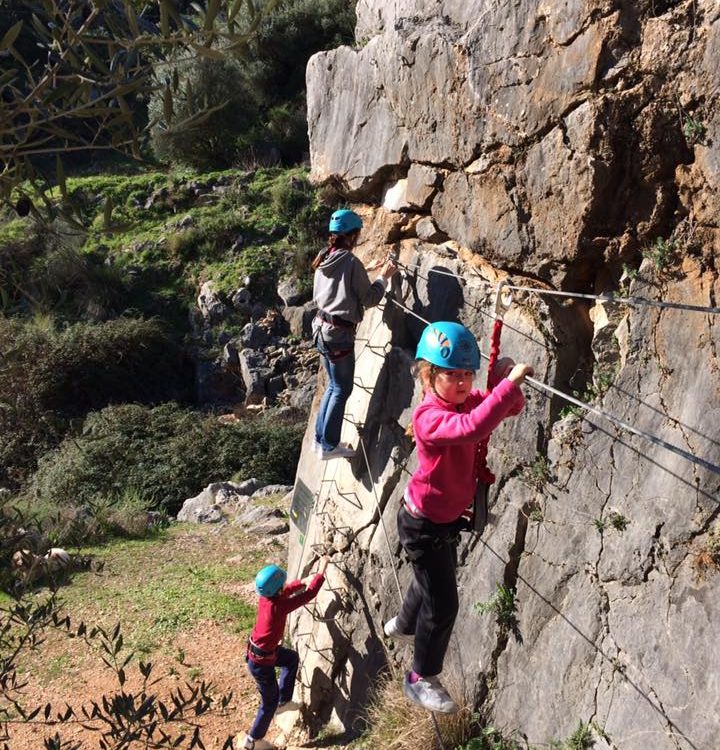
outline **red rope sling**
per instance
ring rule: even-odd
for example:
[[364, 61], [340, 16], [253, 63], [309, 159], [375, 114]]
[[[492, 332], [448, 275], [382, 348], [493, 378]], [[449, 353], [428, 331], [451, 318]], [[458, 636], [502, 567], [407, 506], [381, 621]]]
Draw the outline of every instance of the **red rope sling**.
[[[472, 511], [471, 525], [476, 532], [481, 533], [487, 521], [488, 509], [487, 503], [488, 489], [495, 481], [496, 477], [490, 470], [487, 463], [489, 437], [477, 443], [474, 466], [474, 475], [477, 485]], [[503, 323], [502, 317], [504, 313], [512, 304], [512, 294], [507, 291], [503, 292], [503, 288], [510, 280], [506, 279], [499, 284], [496, 294], [495, 309], [495, 319], [491, 336], [491, 344], [488, 364], [487, 383], [488, 395], [491, 391], [492, 374], [498, 360], [500, 352], [500, 342]]]

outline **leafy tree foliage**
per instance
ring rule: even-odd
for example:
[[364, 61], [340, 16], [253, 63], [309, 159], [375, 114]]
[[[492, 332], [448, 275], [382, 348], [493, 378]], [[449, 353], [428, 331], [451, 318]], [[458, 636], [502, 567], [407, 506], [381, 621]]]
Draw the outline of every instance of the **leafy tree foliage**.
[[[241, 46], [242, 63], [194, 58], [176, 68], [179, 83], [175, 97], [175, 117], [190, 124], [184, 129], [168, 128], [163, 120], [164, 94], [159, 89], [154, 93], [150, 119], [157, 122], [152, 142], [157, 156], [178, 163], [201, 167], [221, 167], [239, 160], [281, 160], [287, 163], [297, 163], [308, 149], [307, 128], [305, 109], [305, 68], [310, 57], [316, 52], [352, 42], [355, 22], [354, 2], [350, 0], [282, 0], [271, 14], [266, 14], [247, 44]], [[192, 120], [202, 111], [209, 113], [201, 122]]]
[[[201, 58], [188, 61], [177, 68], [180, 81], [174, 100], [173, 115], [188, 125], [180, 129], [169, 127], [164, 118], [164, 99], [159, 93], [150, 102], [150, 118], [157, 123], [152, 133], [154, 153], [163, 161], [187, 164], [200, 170], [232, 166], [242, 145], [238, 135], [253, 130], [257, 116], [257, 99], [241, 63], [235, 59], [212, 60]], [[203, 111], [208, 111], [208, 116], [199, 121], [196, 116]]]
[[157, 0], [141, 5], [132, 0], [92, 2], [80, 0], [38, 0], [31, 2], [0, 0], [0, 99], [0, 200], [6, 203], [14, 202], [19, 214], [27, 214], [34, 208], [30, 185], [44, 202], [47, 213], [56, 210], [45, 189], [49, 180], [47, 158], [55, 155], [54, 176], [62, 194], [66, 195], [64, 168], [58, 154], [116, 149], [139, 158], [150, 123], [144, 118], [144, 100], [155, 90], [162, 90], [165, 128], [180, 130], [198, 124], [210, 113], [203, 109], [186, 121], [175, 117], [173, 101], [178, 82], [171, 69], [180, 58], [199, 55], [215, 60], [235, 54], [246, 45], [265, 14], [271, 12], [279, 0], [209, 0], [205, 3], [178, 4], [171, 0]]

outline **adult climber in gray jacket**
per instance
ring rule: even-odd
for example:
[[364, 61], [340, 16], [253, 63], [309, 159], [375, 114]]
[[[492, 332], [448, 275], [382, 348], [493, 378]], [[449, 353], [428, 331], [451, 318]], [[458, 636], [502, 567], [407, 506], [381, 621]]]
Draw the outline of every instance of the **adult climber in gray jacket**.
[[315, 270], [313, 295], [318, 311], [313, 323], [313, 336], [328, 375], [328, 385], [321, 402], [315, 426], [315, 449], [323, 460], [353, 456], [355, 452], [350, 446], [339, 444], [345, 405], [352, 391], [355, 364], [354, 345], [357, 324], [362, 320], [365, 308], [377, 305], [383, 297], [388, 281], [399, 269], [390, 259], [382, 264], [379, 277], [371, 283], [367, 271], [360, 260], [353, 254], [362, 226], [362, 219], [352, 210], [342, 209], [333, 213], [330, 221], [328, 246], [318, 254], [312, 264]]

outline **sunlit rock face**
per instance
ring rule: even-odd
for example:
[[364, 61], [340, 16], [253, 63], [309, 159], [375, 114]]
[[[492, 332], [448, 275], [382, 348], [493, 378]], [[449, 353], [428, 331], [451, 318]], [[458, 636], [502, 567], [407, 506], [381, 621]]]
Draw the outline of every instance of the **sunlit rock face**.
[[[388, 665], [409, 669], [412, 651], [383, 640], [381, 624], [395, 614], [412, 574], [397, 541], [395, 515], [416, 456], [404, 430], [422, 394], [410, 370], [416, 342], [425, 320], [460, 319], [473, 329], [487, 352], [497, 280], [507, 274], [528, 286], [713, 306], [718, 304], [720, 137], [720, 8], [711, 2], [566, 0], [562, 2], [361, 2], [357, 5], [356, 45], [316, 55], [308, 65], [308, 107], [313, 179], [340, 187], [366, 220], [359, 255], [367, 261], [395, 249], [403, 264], [402, 278], [395, 278], [391, 300], [367, 313], [358, 333], [356, 379], [343, 436], [359, 448], [355, 460], [321, 464], [312, 453], [310, 426], [296, 484], [296, 501], [316, 510], [291, 528], [290, 572], [310, 572], [319, 545], [334, 551], [328, 582], [315, 608], [294, 618], [292, 634], [303, 654], [302, 685], [318, 719], [351, 728], [377, 672]], [[461, 607], [442, 679], [475, 707], [489, 723], [538, 745], [570, 736], [581, 722], [596, 722], [596, 747], [635, 750], [715, 747], [720, 713], [720, 667], [716, 655], [720, 571], [711, 553], [720, 503], [720, 362], [720, 319], [712, 314], [517, 293], [502, 335], [502, 354], [534, 364], [537, 378], [680, 450], [675, 451], [526, 386], [527, 409], [492, 435], [489, 460], [497, 476], [490, 525], [481, 539], [463, 535], [458, 573]], [[515, 590], [515, 626], [505, 629], [473, 606], [491, 598], [499, 582]]]

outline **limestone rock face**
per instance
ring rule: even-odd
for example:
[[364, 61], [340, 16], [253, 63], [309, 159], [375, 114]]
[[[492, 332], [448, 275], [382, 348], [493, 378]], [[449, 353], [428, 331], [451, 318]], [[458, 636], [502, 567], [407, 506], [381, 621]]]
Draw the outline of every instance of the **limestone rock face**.
[[[471, 328], [487, 352], [497, 282], [508, 275], [520, 286], [716, 307], [720, 298], [720, 149], [720, 9], [712, 2], [673, 1], [545, 0], [358, 0], [356, 44], [314, 56], [307, 68], [312, 179], [340, 183], [365, 219], [360, 256], [369, 260], [390, 249], [399, 252], [402, 270], [383, 305], [367, 311], [356, 341], [355, 389], [347, 405], [343, 439], [358, 448], [355, 459], [320, 463], [312, 453], [314, 413], [307, 432], [291, 509], [290, 573], [311, 573], [313, 544], [331, 550], [333, 565], [315, 607], [292, 616], [292, 633], [302, 657], [302, 694], [318, 721], [350, 729], [362, 711], [368, 684], [390, 661], [409, 669], [412, 650], [385, 642], [381, 624], [396, 614], [412, 574], [398, 543], [395, 516], [416, 458], [405, 428], [422, 394], [410, 371], [423, 320], [459, 319]], [[556, 393], [526, 385], [526, 410], [503, 424], [491, 437], [489, 463], [498, 477], [491, 499], [491, 522], [481, 538], [465, 536], [460, 546], [459, 613], [442, 678], [490, 724], [540, 747], [569, 737], [581, 722], [594, 725], [595, 748], [631, 750], [696, 750], [715, 747], [720, 726], [720, 669], [716, 645], [720, 612], [720, 570], [709, 551], [717, 530], [720, 501], [720, 319], [716, 314], [517, 291], [502, 333], [502, 354], [534, 364], [536, 379], [616, 417], [614, 421], [574, 405]], [[514, 591], [515, 614], [505, 626], [473, 605], [491, 600], [499, 583]]]

